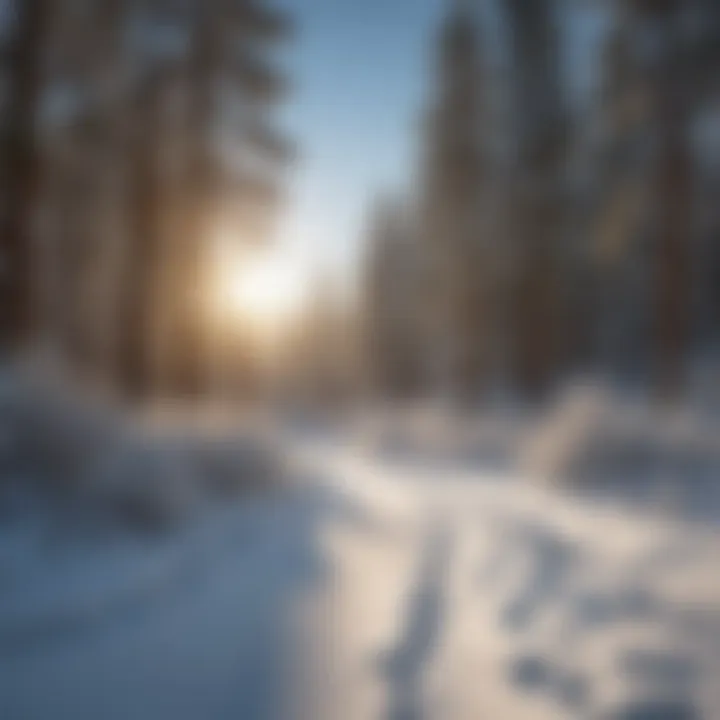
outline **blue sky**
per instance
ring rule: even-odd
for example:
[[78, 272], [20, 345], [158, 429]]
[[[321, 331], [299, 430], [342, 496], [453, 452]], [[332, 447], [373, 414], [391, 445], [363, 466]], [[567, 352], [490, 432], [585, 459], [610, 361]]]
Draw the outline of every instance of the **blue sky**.
[[[290, 200], [283, 219], [280, 240], [309, 276], [318, 268], [329, 268], [347, 278], [357, 269], [362, 249], [362, 234], [367, 210], [378, 193], [408, 188], [419, 151], [418, 127], [429, 89], [427, 69], [431, 67], [437, 27], [446, 5], [442, 0], [275, 0], [292, 14], [298, 26], [296, 38], [286, 53], [285, 62], [294, 85], [293, 97], [284, 112], [284, 124], [299, 146], [300, 157], [288, 180]], [[587, 68], [588, 49], [597, 33], [597, 20], [586, 14], [572, 24], [566, 38], [575, 80], [583, 83]], [[487, 40], [491, 45], [497, 34], [490, 17], [486, 26]]]
[[417, 142], [417, 127], [425, 93], [423, 72], [428, 62], [428, 43], [441, 12], [442, 0], [285, 0], [283, 4], [290, 9], [299, 27], [287, 61], [295, 88], [284, 123], [299, 145], [300, 158], [289, 179], [290, 202], [282, 225], [281, 242], [294, 251], [300, 262], [314, 268], [322, 265], [348, 275], [357, 263], [364, 217], [371, 200], [381, 191], [405, 186], [412, 168]]

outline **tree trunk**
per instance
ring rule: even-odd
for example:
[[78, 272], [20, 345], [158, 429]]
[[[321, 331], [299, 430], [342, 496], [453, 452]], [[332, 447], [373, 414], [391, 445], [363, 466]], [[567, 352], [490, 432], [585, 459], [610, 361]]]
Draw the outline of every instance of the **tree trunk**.
[[564, 102], [562, 97], [558, 32], [550, 0], [505, 0], [505, 9], [513, 44], [512, 57], [513, 130], [516, 153], [512, 170], [513, 217], [509, 221], [509, 239], [513, 247], [513, 281], [511, 306], [513, 315], [513, 382], [523, 399], [534, 403], [542, 401], [550, 391], [564, 361], [562, 347], [564, 342], [561, 309], [564, 278], [561, 273], [560, 258], [565, 222], [562, 194], [564, 179], [563, 168], [567, 139]]
[[651, 60], [651, 75], [654, 105], [654, 122], [657, 139], [657, 154], [654, 175], [654, 203], [656, 236], [655, 303], [656, 361], [656, 387], [663, 397], [674, 399], [683, 391], [685, 366], [689, 346], [689, 284], [690, 238], [692, 231], [692, 164], [689, 134], [689, 115], [687, 91], [691, 79], [688, 75], [685, 55], [678, 34], [680, 4], [674, 0], [643, 0], [639, 6], [657, 42], [655, 55]]
[[7, 107], [0, 150], [2, 165], [2, 202], [0, 208], [0, 351], [10, 355], [20, 351], [28, 344], [32, 330], [33, 296], [32, 222], [38, 183], [39, 167], [37, 132], [38, 108], [42, 85], [42, 52], [45, 44], [50, 8], [50, 0], [15, 0], [15, 27], [10, 49], [7, 73]]
[[121, 357], [120, 364], [121, 384], [132, 399], [142, 399], [149, 396], [153, 389], [152, 336], [152, 314], [156, 306], [160, 259], [159, 176], [160, 119], [162, 95], [162, 79], [157, 73], [148, 78], [138, 98], [134, 128], [129, 191], [129, 232], [127, 253], [124, 262], [125, 273], [121, 311]]
[[178, 282], [175, 288], [177, 355], [174, 365], [174, 389], [182, 395], [196, 396], [203, 392], [207, 378], [205, 337], [202, 313], [205, 259], [210, 227], [210, 202], [213, 195], [213, 163], [211, 142], [215, 112], [216, 46], [220, 39], [214, 37], [213, 8], [210, 3], [199, 5], [194, 28], [188, 78], [189, 103], [188, 118], [187, 176], [185, 186], [185, 231], [181, 251]]

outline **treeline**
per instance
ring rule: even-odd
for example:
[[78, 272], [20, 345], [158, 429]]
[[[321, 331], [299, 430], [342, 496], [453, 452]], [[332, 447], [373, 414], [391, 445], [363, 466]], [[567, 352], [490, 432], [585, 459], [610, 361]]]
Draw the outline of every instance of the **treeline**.
[[222, 226], [242, 243], [262, 242], [267, 238], [280, 197], [281, 173], [293, 149], [274, 125], [272, 113], [288, 84], [270, 54], [293, 31], [288, 17], [256, 0], [5, 0], [1, 21], [2, 95], [0, 145], [0, 350], [5, 358], [44, 356], [76, 376], [134, 397], [204, 393], [208, 388], [213, 349], [207, 305], [212, 241]]
[[[526, 400], [543, 399], [572, 375], [598, 373], [676, 398], [686, 390], [691, 360], [716, 350], [720, 339], [720, 218], [714, 198], [720, 185], [720, 149], [717, 140], [720, 92], [720, 5], [714, 0], [620, 0], [602, 5], [536, 0], [501, 0], [495, 4], [503, 41], [491, 44], [476, 3], [452, 3], [439, 35], [435, 71], [423, 138], [420, 171], [410, 197], [398, 203], [382, 202], [370, 232], [366, 318], [369, 363], [377, 390], [390, 396], [438, 393], [471, 402], [507, 394]], [[577, 101], [578, 56], [567, 49], [574, 18], [585, 7], [605, 29], [582, 100]]]

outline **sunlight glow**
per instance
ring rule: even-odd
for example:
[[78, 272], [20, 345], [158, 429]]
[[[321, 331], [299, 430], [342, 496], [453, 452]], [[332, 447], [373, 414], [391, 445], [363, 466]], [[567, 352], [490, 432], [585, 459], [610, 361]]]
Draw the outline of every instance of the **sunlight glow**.
[[301, 267], [295, 258], [280, 246], [254, 251], [237, 249], [229, 242], [224, 242], [220, 249], [215, 282], [216, 294], [220, 312], [230, 320], [240, 320], [262, 331], [275, 331], [286, 325], [301, 304], [303, 287]]

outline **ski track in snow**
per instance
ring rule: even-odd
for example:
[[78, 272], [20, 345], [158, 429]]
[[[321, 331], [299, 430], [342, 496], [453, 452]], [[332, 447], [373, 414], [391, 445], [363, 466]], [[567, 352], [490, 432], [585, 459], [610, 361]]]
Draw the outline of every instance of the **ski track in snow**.
[[720, 677], [720, 535], [710, 527], [560, 496], [527, 481], [483, 474], [469, 466], [425, 465], [409, 458], [395, 461], [338, 441], [295, 440], [294, 452], [305, 471], [288, 495], [225, 510], [172, 540], [133, 545], [109, 557], [98, 553], [59, 565], [52, 560], [0, 590], [0, 718], [146, 719], [411, 720], [541, 719], [676, 720], [720, 717], [720, 695], [714, 678]]

